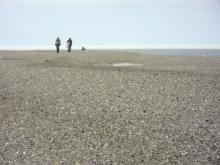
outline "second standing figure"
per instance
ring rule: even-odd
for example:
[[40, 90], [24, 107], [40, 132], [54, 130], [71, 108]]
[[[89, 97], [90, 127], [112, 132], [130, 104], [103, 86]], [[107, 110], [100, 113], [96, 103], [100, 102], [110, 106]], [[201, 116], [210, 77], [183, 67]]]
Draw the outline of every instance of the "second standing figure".
[[67, 41], [67, 44], [68, 52], [71, 52], [72, 43], [72, 39], [70, 37]]

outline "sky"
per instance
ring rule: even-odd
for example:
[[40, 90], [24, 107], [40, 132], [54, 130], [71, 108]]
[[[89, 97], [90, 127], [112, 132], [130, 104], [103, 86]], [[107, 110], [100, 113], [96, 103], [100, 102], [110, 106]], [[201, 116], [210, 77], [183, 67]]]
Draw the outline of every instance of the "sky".
[[145, 44], [154, 45], [220, 45], [220, 0], [0, 0], [0, 45], [48, 45], [53, 44], [58, 35], [64, 43], [70, 36], [75, 44], [113, 44], [118, 45], [122, 44], [133, 45]]

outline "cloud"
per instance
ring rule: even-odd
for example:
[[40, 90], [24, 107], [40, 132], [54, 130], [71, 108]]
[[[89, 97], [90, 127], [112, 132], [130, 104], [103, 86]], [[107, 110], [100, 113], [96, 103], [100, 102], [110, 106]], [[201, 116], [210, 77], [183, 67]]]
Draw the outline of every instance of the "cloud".
[[98, 4], [113, 3], [111, 2], [116, 3], [128, 3], [134, 1], [132, 2], [145, 1], [143, 0], [135, 0], [137, 1], [133, 0], [0, 0], [6, 3], [23, 3], [21, 4], [25, 3], [38, 4], [51, 4], [49, 3], [54, 4], [76, 4], [74, 5], [81, 4]]
[[0, 0], [0, 8], [3, 7], [22, 6], [52, 6], [50, 7], [57, 6], [67, 6], [71, 7], [78, 6], [94, 6], [113, 5], [122, 5], [134, 3], [142, 3], [145, 1], [143, 0]]
[[56, 6], [60, 7], [65, 6], [71, 7], [84, 6], [89, 6], [87, 7], [94, 6], [118, 6], [120, 7], [137, 5], [149, 7], [160, 7], [158, 6], [167, 7], [177, 7], [175, 6], [184, 7], [211, 7], [217, 5], [219, 5], [220, 0], [0, 0], [0, 6], [9, 6], [7, 7], [14, 6], [42, 6], [46, 6], [51, 7]]
[[[108, 4], [136, 4], [140, 3], [147, 4], [188, 4], [186, 3], [196, 4], [200, 3], [201, 4], [207, 2], [211, 3], [216, 0], [1, 0], [3, 3], [10, 4], [14, 3], [19, 4], [49, 4], [53, 5], [54, 4], [58, 4], [63, 5], [61, 4], [70, 5], [91, 5]], [[218, 1], [220, 0], [217, 0]]]

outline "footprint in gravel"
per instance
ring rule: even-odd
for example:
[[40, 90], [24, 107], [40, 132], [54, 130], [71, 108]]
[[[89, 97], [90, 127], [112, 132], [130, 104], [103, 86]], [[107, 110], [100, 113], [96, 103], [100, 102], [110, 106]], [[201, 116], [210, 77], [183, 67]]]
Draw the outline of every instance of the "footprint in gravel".
[[5, 96], [6, 95], [0, 94], [0, 100], [3, 101], [7, 100], [7, 97]]
[[212, 125], [213, 123], [213, 121], [208, 119], [206, 119], [205, 122]]

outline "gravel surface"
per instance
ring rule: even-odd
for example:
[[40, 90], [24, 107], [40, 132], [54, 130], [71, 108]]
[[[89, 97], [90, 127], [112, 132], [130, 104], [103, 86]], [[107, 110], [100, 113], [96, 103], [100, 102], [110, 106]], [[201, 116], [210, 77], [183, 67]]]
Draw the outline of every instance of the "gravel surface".
[[[138, 165], [193, 164], [201, 164], [220, 165], [220, 57], [167, 57], [134, 54], [136, 53], [109, 51], [75, 51], [70, 54], [63, 52], [57, 56], [54, 52], [38, 51], [32, 52], [26, 51], [8, 52], [0, 51], [0, 165], [7, 165], [83, 165]], [[121, 67], [113, 67], [113, 63], [132, 63], [140, 65]]]

